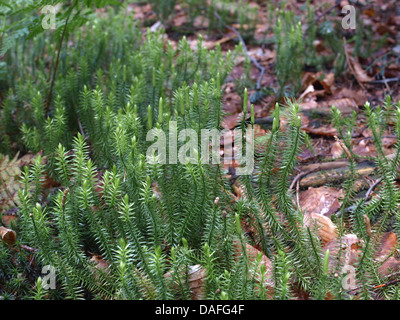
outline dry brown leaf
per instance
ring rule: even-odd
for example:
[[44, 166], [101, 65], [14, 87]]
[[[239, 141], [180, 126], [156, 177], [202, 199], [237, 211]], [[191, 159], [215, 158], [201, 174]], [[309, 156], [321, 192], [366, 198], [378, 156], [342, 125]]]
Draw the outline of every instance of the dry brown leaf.
[[183, 26], [184, 25], [189, 22], [188, 21], [187, 17], [183, 12], [178, 15], [176, 15], [172, 21], [174, 26], [179, 27]]
[[353, 99], [346, 98], [334, 99], [330, 99], [322, 101], [316, 101], [315, 97], [311, 98], [313, 99], [308, 99], [300, 103], [299, 104], [301, 112], [310, 111], [314, 111], [322, 115], [330, 115], [332, 112], [332, 106], [335, 106], [343, 115], [350, 114], [354, 111], [358, 112], [358, 107]]
[[231, 115], [227, 115], [223, 118], [222, 123], [221, 122], [223, 128], [226, 129], [230, 130], [234, 128], [238, 123], [238, 119], [240, 119], [241, 115], [241, 113], [237, 114]]
[[134, 19], [137, 20], [151, 19], [151, 18], [155, 19], [156, 17], [155, 13], [153, 12], [151, 4], [142, 5], [130, 4], [130, 9], [133, 9], [131, 10], [134, 14]]
[[300, 193], [300, 197], [299, 199], [301, 207], [305, 210], [306, 214], [317, 213], [329, 217], [339, 209], [341, 204], [340, 205], [339, 199], [344, 196], [343, 190], [331, 187], [322, 186], [317, 188], [310, 187], [310, 188]]
[[237, 179], [234, 184], [233, 183], [232, 188], [234, 192], [235, 196], [235, 200], [238, 201], [243, 197], [244, 191], [244, 186], [240, 185], [239, 184]]
[[354, 145], [352, 149], [353, 153], [360, 156], [369, 156], [374, 157], [378, 154], [372, 141], [372, 140], [365, 139], [357, 141], [353, 140], [352, 143]]
[[228, 114], [236, 114], [242, 112], [242, 103], [241, 98], [237, 92], [229, 92], [224, 94], [223, 103], [224, 107], [224, 111]]
[[[299, 97], [299, 101], [303, 101], [306, 96], [314, 92], [315, 92], [314, 86], [311, 84], [310, 84]], [[307, 107], [305, 108], [311, 108], [314, 106], [318, 105], [316, 101], [315, 100], [315, 94], [311, 99], [301, 103], [300, 104], [301, 107], [303, 104]], [[314, 104], [314, 105], [312, 104], [313, 102]]]
[[[346, 274], [351, 273], [351, 270], [356, 268], [361, 258], [363, 253], [362, 251], [363, 241], [357, 238], [356, 234], [348, 234], [335, 239], [330, 242], [323, 248], [324, 252], [329, 249], [330, 255], [329, 253], [328, 271], [332, 273], [338, 271], [342, 274]], [[357, 287], [360, 285], [358, 279], [354, 279], [355, 281], [354, 285]], [[341, 270], [336, 270], [338, 263], [343, 266]], [[346, 279], [351, 281], [351, 276]]]
[[306, 88], [315, 83], [321, 75], [322, 73], [322, 71], [316, 73], [314, 72], [306, 72], [303, 74], [301, 83], [303, 88]]
[[328, 267], [329, 271], [334, 272], [338, 264], [339, 256], [340, 253], [340, 264], [344, 266], [354, 266], [360, 259], [362, 254], [362, 250], [361, 250], [363, 242], [354, 234], [347, 234], [340, 238], [336, 238], [331, 241], [324, 246], [323, 249], [324, 252], [329, 249], [330, 253]]
[[[261, 251], [246, 243], [245, 246], [246, 253], [250, 264], [254, 267], [257, 260], [257, 256], [261, 253], [261, 258], [260, 262], [258, 266], [258, 271], [261, 265], [265, 266], [266, 273], [264, 277], [264, 281], [263, 286], [266, 287], [269, 294], [272, 294], [274, 286], [273, 277], [273, 265], [270, 259], [263, 253]], [[236, 250], [234, 254], [235, 258], [238, 258], [242, 253], [242, 248], [241, 244], [238, 240], [234, 242], [234, 246]], [[256, 281], [260, 281], [259, 277], [257, 276]], [[254, 269], [252, 271], [251, 273], [254, 273]]]
[[[0, 154], [0, 209], [5, 211], [20, 204], [18, 193], [18, 190], [22, 187], [22, 183], [20, 180], [21, 172], [21, 168], [31, 163], [33, 159], [37, 155], [27, 154], [20, 158], [18, 158], [18, 153], [13, 159], [9, 159], [7, 155], [5, 156]], [[36, 154], [39, 155], [40, 153]]]
[[100, 255], [94, 254], [92, 254], [92, 258], [89, 260], [92, 262], [94, 262], [95, 266], [95, 268], [100, 270], [108, 272], [109, 270], [110, 263], [103, 259]]
[[353, 69], [355, 74], [354, 75], [357, 79], [359, 81], [363, 83], [369, 82], [373, 80], [372, 78], [368, 76], [364, 69], [362, 67], [358, 60], [357, 60], [351, 56], [349, 56], [349, 61], [352, 66]]
[[[269, 258], [264, 254], [260, 251], [248, 244], [246, 244], [246, 248], [248, 259], [252, 264], [252, 270], [250, 270], [250, 274], [260, 269], [261, 265], [265, 265], [266, 274], [264, 275], [264, 279], [263, 283], [260, 283], [261, 280], [259, 274], [257, 273], [255, 280], [267, 289], [267, 296], [272, 297], [274, 287], [273, 274], [273, 265]], [[256, 270], [254, 270], [255, 265], [253, 264], [257, 261], [257, 257], [260, 253], [262, 254], [260, 262]]]
[[338, 132], [337, 134], [337, 129], [330, 125], [326, 126], [320, 126], [316, 127], [306, 126], [302, 126], [302, 130], [310, 134], [323, 136], [332, 137], [337, 136]]
[[311, 72], [307, 72], [303, 75], [302, 80], [302, 88], [305, 88], [304, 92], [301, 94], [300, 98], [304, 98], [308, 93], [313, 92], [312, 96], [322, 96], [331, 95], [334, 88], [334, 84], [335, 78], [333, 73], [323, 74], [321, 70], [320, 72], [315, 73]]
[[379, 267], [378, 271], [380, 275], [380, 276], [385, 277], [383, 276], [388, 276], [394, 273], [399, 272], [400, 268], [400, 260], [397, 258], [393, 257], [389, 257], [388, 259], [383, 262], [383, 264]]
[[[200, 265], [194, 265], [189, 267], [188, 274], [187, 273], [189, 287], [191, 291], [191, 300], [204, 300], [204, 292], [206, 277], [206, 270]], [[167, 279], [172, 279], [174, 274], [170, 271], [163, 276]], [[186, 277], [185, 271], [183, 269], [179, 276], [182, 277]], [[179, 290], [179, 284], [174, 282], [173, 287]]]
[[340, 98], [338, 99], [331, 99], [324, 101], [321, 102], [320, 105], [323, 108], [327, 108], [331, 109], [332, 106], [334, 106], [343, 114], [349, 114], [353, 112], [354, 111], [358, 111], [358, 107], [353, 98]]
[[265, 64], [269, 62], [267, 61], [274, 60], [276, 57], [276, 51], [272, 51], [264, 48], [257, 47], [253, 49], [248, 49], [248, 53], [250, 57], [252, 57], [258, 61], [263, 63]]
[[337, 232], [338, 234], [337, 228], [331, 219], [321, 214], [315, 213], [305, 215], [304, 220], [304, 226], [309, 228], [313, 230], [313, 229], [317, 228], [318, 237], [319, 237], [324, 245], [325, 245], [337, 237]]
[[393, 251], [397, 249], [398, 245], [398, 239], [397, 234], [393, 233], [395, 232], [389, 231], [391, 232], [386, 232], [382, 237], [382, 238], [378, 247], [375, 256], [376, 256], [376, 260], [380, 261], [384, 261], [389, 255], [393, 253]]
[[353, 157], [352, 155], [345, 144], [343, 143], [341, 139], [340, 139], [336, 136], [334, 136], [335, 141], [338, 142], [341, 147], [346, 154], [349, 159], [352, 159]]
[[335, 99], [349, 99], [353, 101], [354, 101], [357, 106], [363, 106], [367, 100], [367, 96], [363, 90], [356, 90], [348, 88], [342, 88], [340, 89], [335, 91], [333, 95], [334, 100]]
[[332, 158], [337, 159], [335, 158], [340, 158], [343, 154], [344, 151], [339, 142], [335, 141], [331, 146], [331, 154]]
[[12, 225], [13, 224], [17, 222], [18, 218], [18, 216], [14, 215], [3, 215], [1, 219], [2, 224], [7, 227], [11, 227]]
[[327, 92], [327, 93], [331, 94], [332, 92], [333, 87], [335, 79], [334, 74], [335, 73], [327, 73], [324, 78], [321, 82], [322, 85]]
[[382, 144], [385, 148], [389, 148], [394, 146], [396, 144], [397, 140], [397, 138], [395, 137], [383, 137], [382, 140]]
[[209, 27], [210, 23], [209, 19], [207, 17], [200, 15], [201, 16], [196, 16], [196, 17], [193, 22], [193, 26], [196, 28], [205, 28]]
[[366, 230], [368, 237], [371, 237], [372, 233], [371, 225], [369, 217], [365, 214], [364, 213], [363, 217], [365, 224]]

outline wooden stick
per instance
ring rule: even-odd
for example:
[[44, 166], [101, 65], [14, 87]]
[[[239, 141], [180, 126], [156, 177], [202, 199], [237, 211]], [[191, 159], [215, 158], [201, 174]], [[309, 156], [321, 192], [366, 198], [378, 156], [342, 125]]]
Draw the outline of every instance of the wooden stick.
[[327, 162], [318, 163], [314, 163], [298, 167], [298, 169], [302, 171], [321, 170], [327, 170], [340, 168], [349, 166], [349, 161], [346, 159], [342, 159], [344, 160], [339, 160]]
[[[337, 168], [329, 170], [322, 171], [318, 171], [310, 174], [301, 179], [300, 184], [300, 188], [305, 188], [313, 186], [319, 186], [324, 185], [330, 183], [337, 183], [341, 182], [349, 177], [349, 170], [345, 167], [340, 167], [342, 168]], [[367, 176], [373, 174], [376, 170], [376, 166], [369, 162], [361, 163], [356, 166], [356, 173], [360, 176]]]
[[[293, 180], [289, 188], [290, 191], [295, 185], [295, 184], [299, 182], [299, 178], [300, 179], [304, 176], [309, 174], [318, 170], [320, 168], [314, 168], [314, 169], [303, 172], [300, 172]], [[299, 187], [299, 184], [298, 185]]]

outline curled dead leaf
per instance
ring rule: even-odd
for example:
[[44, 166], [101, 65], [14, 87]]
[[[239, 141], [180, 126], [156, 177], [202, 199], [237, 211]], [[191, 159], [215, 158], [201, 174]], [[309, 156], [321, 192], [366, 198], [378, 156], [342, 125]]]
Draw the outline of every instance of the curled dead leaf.
[[[264, 266], [265, 270], [264, 280], [262, 284], [267, 290], [267, 294], [272, 296], [274, 288], [273, 273], [273, 264], [269, 258], [263, 253], [259, 250], [246, 243], [245, 248], [247, 256], [249, 262], [252, 267], [252, 270], [250, 270], [250, 274], [254, 274], [255, 271], [260, 270], [260, 266]], [[238, 241], [234, 241], [235, 251], [234, 256], [237, 258], [243, 254], [241, 243]], [[259, 283], [262, 283], [258, 272], [256, 272], [255, 280]], [[256, 262], [259, 257], [261, 256], [258, 266], [256, 266]], [[254, 267], [257, 267], [258, 270], [254, 270]]]
[[354, 71], [354, 75], [357, 79], [359, 81], [363, 83], [372, 81], [373, 79], [367, 75], [367, 74], [363, 68], [362, 67], [358, 60], [357, 60], [351, 56], [349, 56], [349, 63], [350, 63], [352, 68]]
[[380, 267], [379, 266], [378, 272], [382, 277], [387, 276], [388, 276], [399, 271], [400, 269], [400, 261], [398, 258], [392, 257], [390, 257], [384, 261]]
[[92, 258], [89, 260], [94, 263], [96, 269], [103, 271], [108, 272], [109, 270], [110, 263], [103, 259], [100, 255], [94, 254], [92, 254]]
[[16, 241], [16, 232], [11, 229], [1, 226], [0, 229], [0, 236], [2, 240], [3, 241], [8, 244], [11, 245], [13, 245]]
[[377, 261], [384, 261], [389, 256], [397, 249], [398, 245], [398, 239], [397, 234], [391, 231], [390, 232], [386, 232], [381, 238], [379, 241], [379, 244], [376, 251], [375, 256]]
[[337, 228], [331, 219], [321, 214], [315, 213], [307, 214], [304, 219], [304, 226], [314, 230], [314, 228], [317, 228], [317, 233], [319, 237], [323, 243], [325, 245], [337, 237]]

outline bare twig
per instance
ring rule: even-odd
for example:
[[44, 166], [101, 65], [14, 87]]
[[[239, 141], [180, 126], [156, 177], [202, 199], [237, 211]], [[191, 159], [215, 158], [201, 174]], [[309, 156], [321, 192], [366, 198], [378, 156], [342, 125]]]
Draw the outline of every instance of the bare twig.
[[34, 252], [38, 251], [38, 249], [31, 247], [30, 247], [26, 245], [20, 245], [21, 248], [25, 250], [30, 252]]
[[300, 181], [297, 181], [296, 188], [296, 200], [298, 208], [301, 208], [300, 201], [299, 193], [300, 187]]
[[248, 52], [246, 44], [243, 38], [238, 30], [226, 24], [216, 10], [215, 12], [214, 10], [214, 14], [226, 28], [230, 30], [235, 33], [239, 40], [242, 44], [246, 55], [251, 62], [260, 70], [260, 74], [257, 81], [256, 88], [257, 92], [261, 87], [261, 81], [263, 76], [265, 72], [265, 68], [259, 64], [257, 60], [250, 56], [249, 52]]
[[47, 114], [49, 110], [52, 98], [53, 89], [55, 81], [55, 79], [59, 64], [60, 56], [61, 51], [64, 40], [66, 33], [69, 20], [72, 14], [72, 12], [74, 8], [78, 4], [78, 0], [76, 0], [72, 8], [71, 7], [71, 11], [66, 20], [65, 23], [61, 38], [60, 39], [57, 55], [56, 61], [55, 63], [54, 70], [50, 70], [50, 72], [52, 71], [52, 77], [48, 95], [45, 109]]
[[[312, 186], [321, 186], [330, 183], [339, 183], [344, 180], [349, 178], [349, 171], [347, 167], [338, 167], [340, 168], [333, 169], [323, 170], [312, 173], [302, 178], [300, 182], [300, 188], [306, 188]], [[357, 164], [356, 169], [356, 175], [360, 177], [368, 176], [372, 174], [376, 171], [376, 166], [372, 163], [367, 161]]]
[[365, 196], [365, 201], [368, 201], [370, 198], [371, 194], [373, 190], [382, 180], [382, 178], [380, 178], [376, 180], [370, 187]]
[[[396, 283], [400, 282], [400, 278], [397, 278], [390, 280], [382, 284], [376, 285], [371, 288], [372, 290], [376, 290], [381, 289], [387, 287], [391, 285], [398, 284]], [[360, 290], [363, 288], [360, 286], [358, 287], [347, 291], [348, 294], [352, 295], [356, 295], [360, 293]], [[396, 277], [400, 275], [400, 272], [396, 272], [394, 273], [384, 277], [387, 278], [391, 278]]]
[[348, 159], [344, 159], [342, 160], [337, 160], [328, 162], [316, 163], [300, 166], [298, 169], [301, 171], [306, 171], [314, 169], [321, 170], [328, 170], [346, 167], [350, 164], [349, 163]]
[[373, 288], [374, 290], [386, 287], [391, 285], [398, 284], [396, 283], [400, 282], [400, 279], [396, 279], [392, 280], [382, 284], [374, 286]]
[[338, 142], [343, 151], [345, 152], [349, 159], [353, 159], [353, 158], [350, 152], [344, 143], [336, 136], [334, 136], [335, 141]]
[[385, 85], [390, 82], [399, 82], [400, 80], [399, 76], [394, 78], [390, 78], [386, 79], [387, 78], [380, 80], [375, 80], [368, 82], [371, 84], [385, 84]]
[[293, 180], [289, 188], [289, 190], [293, 189], [296, 184], [302, 177], [318, 170], [319, 170], [319, 168], [315, 168], [304, 172], [300, 172]]
[[79, 118], [76, 120], [78, 120], [78, 124], [80, 132], [85, 140], [86, 140], [86, 135], [85, 135], [83, 127]]
[[340, 5], [340, 0], [336, 0], [335, 4], [320, 14], [319, 16], [315, 18], [314, 23], [316, 23], [322, 18], [326, 15], [330, 13], [333, 10]]

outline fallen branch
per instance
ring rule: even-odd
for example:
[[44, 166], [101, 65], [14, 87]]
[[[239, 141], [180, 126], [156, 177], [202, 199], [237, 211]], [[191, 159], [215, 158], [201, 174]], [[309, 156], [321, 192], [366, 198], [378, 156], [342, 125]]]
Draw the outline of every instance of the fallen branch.
[[302, 171], [302, 172], [316, 169], [319, 170], [327, 170], [339, 168], [346, 167], [349, 165], [349, 161], [346, 159], [342, 159], [344, 160], [330, 161], [331, 162], [314, 163], [298, 167], [298, 170]]
[[386, 79], [387, 78], [380, 80], [375, 80], [368, 82], [371, 84], [385, 84], [385, 85], [390, 82], [399, 82], [400, 80], [400, 78], [398, 77], [394, 78], [390, 78]]
[[[340, 167], [327, 170], [319, 171], [309, 174], [302, 178], [300, 182], [300, 188], [307, 188], [313, 186], [319, 186], [334, 183], [339, 183], [349, 178], [350, 174], [347, 167]], [[368, 162], [361, 163], [356, 166], [356, 174], [361, 177], [366, 176], [373, 174], [376, 170], [376, 166], [372, 163], [368, 161]]]

